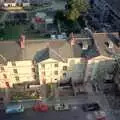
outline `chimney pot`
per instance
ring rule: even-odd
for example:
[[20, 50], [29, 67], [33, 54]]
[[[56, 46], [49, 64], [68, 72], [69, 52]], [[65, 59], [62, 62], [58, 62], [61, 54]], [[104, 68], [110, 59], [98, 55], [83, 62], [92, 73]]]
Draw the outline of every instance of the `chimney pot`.
[[20, 46], [21, 48], [25, 48], [25, 35], [22, 34], [20, 37]]
[[75, 45], [76, 43], [76, 39], [73, 33], [71, 33], [70, 38], [71, 39], [70, 42], [71, 46]]

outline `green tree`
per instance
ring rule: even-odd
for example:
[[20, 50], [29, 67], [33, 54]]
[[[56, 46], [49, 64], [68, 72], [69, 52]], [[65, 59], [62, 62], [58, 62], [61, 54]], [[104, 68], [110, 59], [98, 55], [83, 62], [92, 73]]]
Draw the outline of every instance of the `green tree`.
[[65, 16], [63, 11], [59, 10], [58, 10], [55, 15], [54, 18], [54, 23], [57, 23], [58, 20], [63, 21], [65, 20]]
[[87, 12], [89, 7], [89, 2], [88, 4], [87, 0], [68, 0], [67, 5], [67, 13], [66, 14], [67, 18], [73, 21], [76, 21], [82, 14]]

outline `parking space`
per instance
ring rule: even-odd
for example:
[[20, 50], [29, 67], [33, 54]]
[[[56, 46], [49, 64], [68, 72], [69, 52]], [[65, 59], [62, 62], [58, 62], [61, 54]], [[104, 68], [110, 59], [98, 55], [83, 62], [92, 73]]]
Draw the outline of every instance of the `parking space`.
[[59, 111], [61, 112], [56, 111], [40, 112], [34, 112], [33, 110], [29, 109], [27, 109], [24, 113], [20, 114], [12, 115], [5, 116], [5, 119], [1, 119], [4, 120], [9, 120], [7, 119], [12, 120], [16, 120], [16, 119], [20, 120], [25, 118], [25, 120], [36, 120], [34, 119], [38, 120], [42, 119], [43, 120], [47, 120], [49, 117], [49, 120], [95, 120], [95, 117], [93, 112], [83, 112], [83, 111], [80, 106], [77, 106], [77, 109], [72, 110], [74, 109], [72, 109], [68, 111], [63, 111], [65, 112]]

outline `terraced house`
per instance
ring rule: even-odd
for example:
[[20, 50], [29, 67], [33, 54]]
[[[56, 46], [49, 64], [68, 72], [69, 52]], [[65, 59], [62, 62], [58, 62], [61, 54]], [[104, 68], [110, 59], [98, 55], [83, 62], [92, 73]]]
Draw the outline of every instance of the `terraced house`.
[[66, 81], [68, 82], [70, 79], [72, 83], [76, 92], [79, 92], [81, 87], [79, 83], [85, 83], [90, 80], [105, 79], [113, 79], [114, 73], [114, 69], [115, 59], [113, 58], [113, 54], [118, 54], [120, 50], [119, 47], [119, 34], [117, 33], [94, 33], [90, 35], [85, 35], [84, 37], [80, 35], [71, 35], [69, 39], [67, 40], [57, 40], [43, 39], [43, 41], [39, 40], [20, 40], [19, 42], [13, 41], [1, 41], [0, 44], [0, 56], [1, 54], [0, 61], [1, 65], [0, 66], [1, 71], [0, 74], [0, 86], [4, 88], [7, 87], [14, 87], [14, 85], [19, 84], [25, 85], [27, 86], [31, 84], [38, 84], [42, 85], [54, 83], [54, 84], [63, 83]]

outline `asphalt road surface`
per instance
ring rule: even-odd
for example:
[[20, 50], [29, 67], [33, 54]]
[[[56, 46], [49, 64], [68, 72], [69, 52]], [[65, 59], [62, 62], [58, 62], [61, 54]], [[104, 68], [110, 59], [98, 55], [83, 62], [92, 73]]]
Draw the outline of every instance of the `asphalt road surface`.
[[30, 109], [25, 110], [25, 112], [23, 113], [14, 114], [4, 115], [0, 115], [0, 120], [95, 120], [93, 113], [94, 112], [83, 112], [83, 111], [80, 106], [78, 107], [76, 108], [78, 109], [72, 109], [68, 111], [61, 111], [55, 112], [57, 111], [42, 112], [35, 112]]

